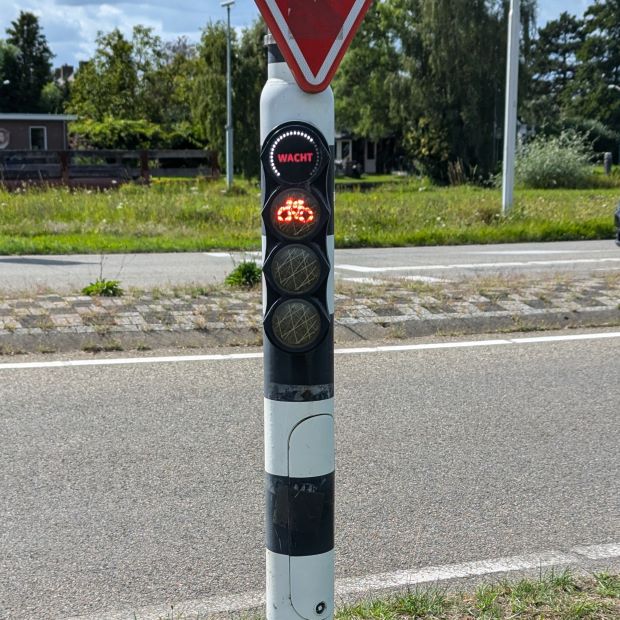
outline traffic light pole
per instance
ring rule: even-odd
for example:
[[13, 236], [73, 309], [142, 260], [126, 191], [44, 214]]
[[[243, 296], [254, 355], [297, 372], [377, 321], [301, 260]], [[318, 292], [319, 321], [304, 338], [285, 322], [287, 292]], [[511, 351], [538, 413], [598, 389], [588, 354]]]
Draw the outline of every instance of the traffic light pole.
[[334, 193], [334, 105], [331, 87], [315, 95], [302, 92], [274, 42], [268, 37], [268, 79], [261, 96], [260, 115], [263, 230], [264, 405], [266, 515], [266, 614], [268, 620], [331, 619], [334, 613], [334, 400], [333, 324], [334, 310], [334, 242], [333, 219]]

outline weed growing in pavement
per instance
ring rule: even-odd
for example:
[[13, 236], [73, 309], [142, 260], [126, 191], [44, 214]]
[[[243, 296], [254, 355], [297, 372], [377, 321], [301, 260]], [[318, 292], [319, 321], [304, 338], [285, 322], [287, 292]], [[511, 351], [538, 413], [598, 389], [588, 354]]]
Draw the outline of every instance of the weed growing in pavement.
[[110, 280], [98, 278], [82, 289], [82, 293], [85, 295], [90, 296], [119, 297], [123, 295], [123, 290], [120, 286], [120, 282], [117, 280]]
[[262, 279], [262, 269], [253, 261], [243, 261], [237, 265], [229, 275], [225, 279], [225, 283], [230, 286], [252, 288], [258, 285]]

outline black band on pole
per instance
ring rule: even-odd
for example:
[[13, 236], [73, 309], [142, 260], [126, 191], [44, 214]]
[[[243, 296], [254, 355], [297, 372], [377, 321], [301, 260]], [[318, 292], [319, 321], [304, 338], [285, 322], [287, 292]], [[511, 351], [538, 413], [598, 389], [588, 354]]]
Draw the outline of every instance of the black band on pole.
[[334, 548], [334, 518], [335, 474], [333, 472], [324, 476], [309, 478], [290, 478], [266, 473], [265, 481], [266, 493], [266, 548], [278, 554], [296, 556], [307, 556], [325, 553]]
[[284, 58], [281, 53], [278, 47], [275, 43], [267, 45], [268, 59], [268, 64], [275, 63], [279, 63], [284, 62]]

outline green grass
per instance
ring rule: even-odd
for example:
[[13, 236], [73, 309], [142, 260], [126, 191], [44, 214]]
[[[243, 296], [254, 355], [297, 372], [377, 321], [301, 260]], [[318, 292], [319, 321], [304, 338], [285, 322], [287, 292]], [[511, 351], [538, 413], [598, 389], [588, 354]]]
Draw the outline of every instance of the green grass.
[[[620, 576], [606, 573], [595, 574], [587, 578], [575, 577], [569, 570], [558, 573], [551, 571], [538, 579], [504, 580], [482, 584], [472, 592], [454, 592], [434, 587], [419, 587], [405, 594], [381, 597], [342, 607], [335, 612], [336, 620], [558, 620], [617, 620], [620, 616]], [[159, 620], [206, 620], [207, 615], [197, 614], [185, 614], [172, 611]], [[240, 616], [248, 620], [258, 620], [262, 616], [249, 613]]]
[[[256, 184], [238, 182], [233, 194], [225, 193], [223, 182], [156, 183], [149, 187], [126, 185], [114, 190], [100, 192], [59, 189], [33, 189], [11, 193], [0, 190], [0, 254], [196, 251], [219, 249], [251, 250], [260, 248], [260, 192]], [[339, 247], [373, 247], [613, 238], [613, 212], [620, 197], [620, 189], [570, 190], [521, 190], [517, 192], [515, 207], [508, 217], [501, 216], [501, 193], [497, 190], [472, 187], [438, 188], [424, 181], [408, 180], [367, 191], [338, 191], [336, 203], [336, 242]]]
[[506, 580], [480, 585], [474, 592], [452, 594], [436, 589], [418, 589], [404, 595], [388, 597], [345, 607], [336, 614], [337, 620], [405, 620], [417, 618], [427, 620], [454, 620], [464, 618], [508, 620], [514, 618], [525, 620], [543, 619], [550, 620], [577, 620], [582, 618], [610, 620], [620, 617], [620, 577], [602, 573], [586, 579], [574, 577], [569, 571], [558, 573], [552, 572], [537, 579]]

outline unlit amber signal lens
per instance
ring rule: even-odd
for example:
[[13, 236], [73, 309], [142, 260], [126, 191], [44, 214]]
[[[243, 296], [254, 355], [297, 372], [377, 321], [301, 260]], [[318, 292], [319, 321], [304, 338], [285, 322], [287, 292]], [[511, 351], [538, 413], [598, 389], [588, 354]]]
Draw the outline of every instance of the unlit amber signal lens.
[[301, 244], [287, 244], [276, 252], [271, 263], [271, 274], [274, 281], [281, 291], [291, 294], [304, 294], [316, 288], [321, 280], [322, 275], [321, 262], [315, 251], [309, 247]]

